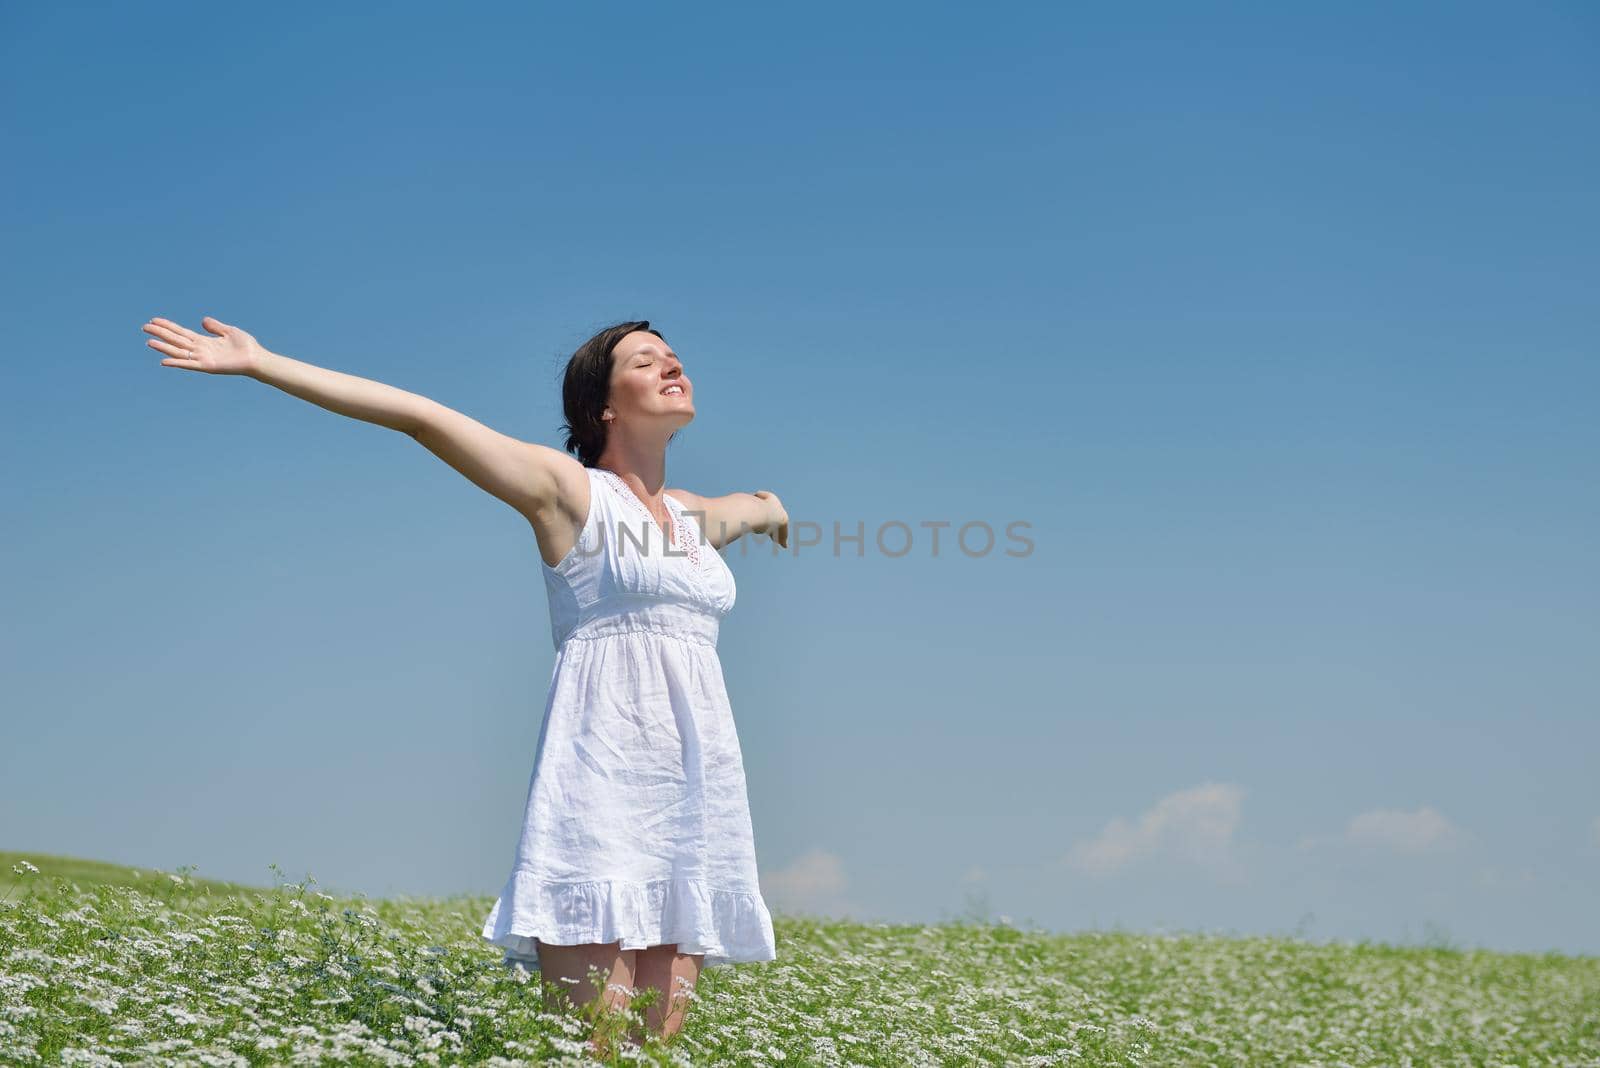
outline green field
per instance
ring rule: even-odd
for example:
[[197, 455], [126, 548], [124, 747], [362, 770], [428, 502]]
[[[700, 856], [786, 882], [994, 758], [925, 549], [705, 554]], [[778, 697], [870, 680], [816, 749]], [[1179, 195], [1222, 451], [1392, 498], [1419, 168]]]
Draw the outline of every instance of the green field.
[[[665, 1048], [652, 1044], [630, 1056], [650, 1063], [790, 1065], [1600, 1065], [1600, 958], [1203, 935], [1049, 934], [974, 922], [889, 926], [779, 917], [775, 917], [779, 960], [706, 971], [683, 1033]], [[586, 1022], [542, 1007], [535, 976], [510, 972], [477, 932], [493, 898], [407, 899], [332, 898], [307, 880], [262, 889], [40, 854], [0, 853], [0, 1064], [175, 1065], [582, 1063]]]

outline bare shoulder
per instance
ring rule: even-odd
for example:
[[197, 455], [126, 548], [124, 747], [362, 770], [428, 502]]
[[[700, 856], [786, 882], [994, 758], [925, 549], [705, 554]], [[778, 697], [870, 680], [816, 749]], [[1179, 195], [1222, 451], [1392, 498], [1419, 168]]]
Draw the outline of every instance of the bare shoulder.
[[581, 521], [586, 517], [589, 505], [590, 485], [589, 469], [566, 453], [550, 449], [553, 455], [549, 462], [551, 473], [555, 483], [555, 506]]
[[702, 535], [713, 548], [720, 548], [751, 530], [762, 505], [753, 494], [738, 492], [717, 496], [703, 495], [675, 487], [668, 487], [663, 492], [678, 501], [700, 524]]
[[699, 525], [702, 538], [706, 538], [715, 547], [719, 547], [715, 537], [708, 537], [708, 532], [716, 530], [710, 515], [715, 511], [716, 498], [710, 498], [679, 487], [665, 487], [663, 493], [677, 501], [686, 513]]
[[703, 509], [709, 499], [685, 489], [674, 487], [667, 487], [662, 491], [667, 495], [671, 496], [681, 504], [692, 509]]
[[546, 446], [532, 444], [537, 460], [547, 482], [547, 490], [528, 510], [526, 517], [533, 528], [545, 563], [553, 567], [563, 560], [576, 543], [589, 514], [591, 485], [587, 467], [568, 454]]

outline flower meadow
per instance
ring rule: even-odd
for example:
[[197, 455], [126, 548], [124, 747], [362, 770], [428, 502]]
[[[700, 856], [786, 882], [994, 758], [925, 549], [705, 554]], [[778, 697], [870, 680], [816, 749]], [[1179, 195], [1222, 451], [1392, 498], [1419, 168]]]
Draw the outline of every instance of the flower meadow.
[[[1600, 1066], [1600, 958], [1213, 935], [1053, 934], [967, 920], [929, 925], [875, 925], [775, 916], [779, 960], [704, 971], [683, 1031], [668, 1043], [614, 1044], [608, 1063], [784, 1065], [1197, 1065]], [[477, 932], [493, 898], [393, 899], [340, 898], [321, 892], [307, 879], [263, 889], [196, 879], [192, 869], [153, 872], [7, 853], [10, 887], [0, 897], [0, 1065], [446, 1065], [593, 1064], [586, 1038], [607, 1023], [600, 1004], [547, 1009], [537, 972], [508, 968]]]

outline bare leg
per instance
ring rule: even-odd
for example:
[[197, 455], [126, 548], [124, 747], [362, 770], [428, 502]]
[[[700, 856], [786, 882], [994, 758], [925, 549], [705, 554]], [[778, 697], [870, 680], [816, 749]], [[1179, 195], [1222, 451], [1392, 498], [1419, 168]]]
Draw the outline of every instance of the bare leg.
[[[664, 1041], [669, 1040], [681, 1030], [690, 1002], [689, 995], [695, 990], [704, 960], [703, 954], [680, 954], [675, 943], [633, 951], [636, 955], [634, 973], [636, 987], [641, 994], [647, 987], [663, 991], [647, 1009], [646, 1026]], [[636, 1031], [633, 1037], [636, 1042], [643, 1042], [644, 1036]]]
[[[609, 1009], [625, 1008], [631, 1001], [629, 994], [614, 987], [632, 991], [634, 984], [636, 950], [621, 950], [619, 940], [605, 944], [557, 945], [538, 940], [537, 947], [541, 977], [544, 982], [553, 983], [565, 993], [575, 1007], [580, 1007], [602, 996]], [[590, 966], [598, 968], [607, 976], [603, 989], [596, 989], [588, 978]], [[603, 1056], [607, 1052], [598, 1036], [591, 1036], [590, 1048]], [[547, 996], [547, 1009], [558, 1011], [559, 1002]]]

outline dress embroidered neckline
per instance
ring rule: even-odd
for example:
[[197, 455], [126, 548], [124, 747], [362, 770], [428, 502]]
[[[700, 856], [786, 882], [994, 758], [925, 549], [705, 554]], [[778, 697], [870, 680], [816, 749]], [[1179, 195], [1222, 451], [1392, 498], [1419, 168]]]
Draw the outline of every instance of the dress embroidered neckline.
[[[690, 525], [679, 510], [678, 503], [668, 495], [663, 494], [671, 520], [670, 547], [676, 554], [686, 558], [698, 569], [701, 564], [697, 531], [687, 529]], [[648, 519], [652, 526], [666, 538], [668, 534], [638, 496], [620, 476], [608, 469], [596, 467], [592, 469], [603, 474], [614, 489], [631, 501], [634, 508]]]

